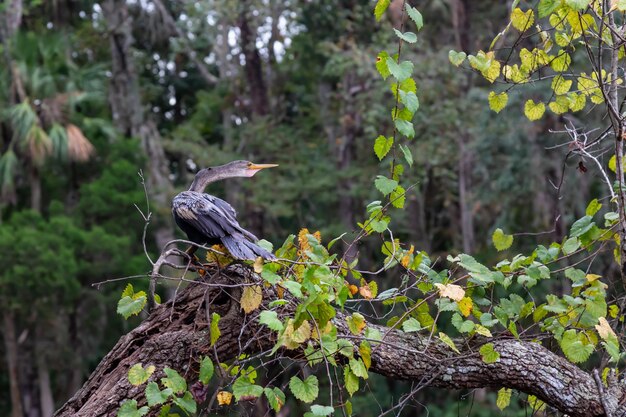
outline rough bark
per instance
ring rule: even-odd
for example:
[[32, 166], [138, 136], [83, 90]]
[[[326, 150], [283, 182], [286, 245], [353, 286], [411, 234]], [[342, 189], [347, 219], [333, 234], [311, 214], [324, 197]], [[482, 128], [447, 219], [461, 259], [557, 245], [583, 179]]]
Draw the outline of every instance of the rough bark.
[[[122, 338], [102, 361], [82, 388], [56, 413], [55, 417], [74, 416], [114, 416], [123, 399], [136, 399], [140, 405], [146, 403], [142, 387], [132, 387], [127, 380], [128, 369], [135, 363], [151, 364], [157, 367], [156, 377], [162, 377], [161, 371], [165, 365], [176, 369], [192, 383], [197, 377], [199, 357], [208, 354], [215, 360], [221, 362], [233, 359], [243, 352], [250, 354], [271, 348], [275, 342], [274, 336], [263, 326], [258, 326], [257, 311], [247, 316], [241, 311], [238, 301], [242, 290], [234, 284], [258, 279], [247, 267], [235, 266], [193, 283], [181, 290], [175, 302], [158, 306], [142, 324]], [[460, 354], [455, 353], [440, 341], [421, 334], [410, 334], [369, 323], [370, 327], [378, 329], [384, 336], [383, 342], [373, 347], [371, 370], [387, 377], [442, 388], [508, 387], [535, 395], [552, 407], [573, 417], [606, 416], [598, 388], [593, 376], [548, 350], [538, 343], [513, 339], [490, 339], [501, 358], [494, 363], [488, 365], [481, 360], [478, 349], [487, 339], [472, 339], [466, 343], [459, 341]], [[624, 397], [624, 389], [615, 381], [610, 381], [609, 387], [604, 389], [603, 399], [612, 417], [626, 416], [626, 406], [620, 405]], [[221, 335], [214, 347], [210, 347], [208, 324], [208, 318], [213, 311], [221, 315], [220, 325]], [[360, 339], [352, 335], [347, 327], [345, 313], [338, 312], [334, 320], [338, 328], [338, 336], [351, 339], [357, 347]], [[273, 288], [265, 288], [263, 309], [276, 297]], [[283, 307], [278, 316], [292, 314], [292, 308]]]

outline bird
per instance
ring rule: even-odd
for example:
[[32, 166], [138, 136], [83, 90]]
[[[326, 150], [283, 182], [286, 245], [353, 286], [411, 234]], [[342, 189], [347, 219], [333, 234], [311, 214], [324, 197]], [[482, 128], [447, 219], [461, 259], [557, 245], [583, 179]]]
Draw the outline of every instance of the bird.
[[[253, 234], [242, 227], [236, 219], [237, 214], [234, 208], [227, 202], [219, 198], [203, 192], [207, 185], [214, 182], [229, 178], [240, 177], [251, 177], [261, 170], [278, 166], [277, 164], [256, 164], [249, 161], [238, 160], [220, 166], [204, 168], [198, 171], [189, 189], [178, 194], [172, 199], [172, 213], [177, 226], [186, 233], [190, 241], [200, 245], [209, 245], [222, 244], [229, 251], [233, 258], [241, 260], [255, 260], [259, 257], [270, 260], [275, 259], [274, 255], [257, 244], [259, 239]], [[190, 256], [198, 248], [193, 246], [187, 252]]]

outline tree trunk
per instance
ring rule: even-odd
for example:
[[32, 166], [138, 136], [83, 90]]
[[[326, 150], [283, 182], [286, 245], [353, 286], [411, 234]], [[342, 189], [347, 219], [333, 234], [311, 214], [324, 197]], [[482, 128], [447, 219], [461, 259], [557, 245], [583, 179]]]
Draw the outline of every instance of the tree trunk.
[[[459, 208], [461, 220], [461, 229], [463, 252], [472, 254], [475, 243], [473, 216], [470, 201], [471, 178], [472, 156], [468, 146], [471, 142], [471, 136], [466, 130], [462, 130], [459, 134], [458, 144], [459, 148], [458, 172], [459, 184]], [[470, 23], [468, 17], [468, 0], [454, 0], [452, 6], [452, 21], [455, 32], [455, 36], [456, 50], [465, 51], [469, 49], [469, 43]], [[465, 77], [466, 88], [461, 94], [466, 95], [470, 88], [471, 84], [471, 79], [469, 75]]]
[[41, 417], [51, 417], [55, 410], [50, 381], [50, 372], [45, 357], [38, 351], [37, 358], [37, 370], [39, 385], [39, 389], [41, 409]]
[[[144, 152], [147, 158], [148, 175], [147, 182], [151, 198], [160, 208], [169, 206], [169, 198], [172, 192], [172, 187], [169, 177], [169, 169], [160, 134], [155, 124], [146, 113], [142, 105], [138, 79], [133, 60], [131, 48], [133, 43], [132, 32], [132, 18], [129, 14], [127, 5], [125, 0], [106, 0], [102, 5], [103, 14], [107, 23], [111, 48], [112, 66], [112, 74], [109, 91], [109, 100], [115, 125], [124, 135], [139, 138]], [[174, 238], [172, 223], [170, 219], [157, 219], [158, 223], [154, 234], [157, 245], [160, 249]]]
[[[157, 306], [143, 323], [121, 339], [102, 361], [85, 384], [54, 416], [59, 417], [115, 416], [122, 401], [135, 398], [140, 406], [145, 404], [144, 387], [132, 387], [127, 379], [128, 368], [139, 362], [154, 365], [157, 370], [153, 378], [161, 378], [165, 365], [177, 369], [191, 384], [197, 380], [199, 358], [209, 354], [215, 362], [225, 362], [236, 358], [243, 353], [252, 354], [271, 349], [276, 341], [276, 335], [258, 322], [259, 309], [247, 316], [240, 308], [241, 287], [233, 284], [249, 281], [263, 282], [248, 267], [235, 265], [219, 271], [211, 271], [201, 280], [191, 284], [179, 292], [175, 305], [170, 302]], [[550, 406], [573, 417], [604, 416], [603, 401], [612, 417], [626, 416], [625, 391], [612, 376], [601, 397], [593, 377], [565, 359], [554, 354], [536, 342], [515, 339], [474, 337], [468, 341], [456, 341], [462, 352], [456, 353], [440, 340], [421, 334], [407, 333], [367, 322], [367, 326], [383, 334], [382, 343], [373, 342], [370, 371], [395, 379], [415, 382], [422, 385], [449, 389], [492, 388], [506, 387], [537, 396]], [[362, 338], [352, 334], [348, 328], [346, 312], [338, 312], [333, 321], [338, 329], [338, 337], [350, 340], [357, 352]], [[211, 347], [208, 328], [209, 318], [214, 311], [222, 317], [219, 323], [221, 334], [215, 345]], [[483, 362], [478, 351], [485, 342], [491, 342], [501, 358], [489, 365]], [[264, 288], [262, 310], [267, 309], [270, 302], [277, 299], [273, 287]], [[296, 302], [291, 302], [277, 310], [280, 319], [291, 316]], [[294, 360], [303, 352], [278, 350]]]
[[7, 365], [9, 375], [9, 379], [11, 403], [11, 417], [23, 417], [24, 413], [21, 400], [22, 395], [20, 389], [20, 383], [18, 367], [18, 348], [14, 318], [13, 314], [6, 310], [3, 315], [3, 336], [5, 345]]
[[31, 200], [31, 209], [41, 214], [42, 206], [42, 199], [41, 178], [39, 174], [39, 169], [32, 165], [29, 169], [29, 180]]
[[469, 134], [463, 132], [459, 138], [458, 184], [459, 188], [459, 207], [461, 216], [462, 246], [465, 253], [473, 253], [475, 239], [474, 230], [473, 216], [469, 194], [471, 179], [471, 174], [472, 160], [471, 152], [467, 149], [466, 142], [469, 142]]
[[266, 85], [263, 75], [263, 70], [262, 61], [258, 50], [256, 46], [256, 34], [250, 26], [250, 10], [248, 0], [243, 0], [239, 3], [242, 5], [242, 10], [239, 16], [238, 23], [240, 31], [240, 46], [245, 58], [245, 75], [248, 87], [250, 89], [251, 109], [254, 116], [263, 116], [269, 114], [269, 104]]

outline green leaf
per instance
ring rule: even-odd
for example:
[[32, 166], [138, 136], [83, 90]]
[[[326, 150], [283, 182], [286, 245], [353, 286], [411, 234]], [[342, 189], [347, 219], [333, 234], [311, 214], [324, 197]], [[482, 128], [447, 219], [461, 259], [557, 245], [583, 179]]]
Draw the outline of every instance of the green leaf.
[[173, 391], [171, 388], [167, 388], [161, 391], [159, 388], [157, 382], [152, 381], [147, 384], [145, 391], [145, 396], [149, 407], [165, 403], [173, 393]]
[[557, 72], [562, 72], [566, 71], [571, 63], [571, 58], [569, 54], [564, 51], [560, 51], [554, 59], [549, 63], [552, 69]]
[[561, 95], [565, 94], [569, 92], [574, 81], [564, 79], [562, 75], [558, 75], [552, 80], [551, 86], [553, 90], [557, 95]]
[[533, 26], [534, 20], [534, 14], [532, 8], [524, 12], [519, 8], [515, 8], [512, 12], [510, 17], [512, 26], [519, 31], [523, 32]]
[[415, 135], [413, 124], [410, 122], [399, 118], [394, 121], [395, 125], [399, 132], [408, 138], [413, 138]]
[[390, 55], [385, 51], [381, 51], [377, 57], [375, 67], [376, 65], [377, 70], [384, 80], [386, 80], [391, 74], [387, 65], [387, 59]]
[[174, 393], [178, 394], [182, 393], [187, 390], [187, 384], [184, 378], [175, 370], [165, 366], [164, 371], [167, 377], [161, 379], [161, 383], [166, 387], [171, 389]]
[[394, 28], [394, 31], [397, 36], [404, 41], [411, 44], [417, 42], [417, 36], [415, 33], [411, 32], [405, 32], [403, 33], [398, 30]]
[[494, 246], [498, 251], [502, 251], [510, 248], [513, 242], [513, 236], [504, 234], [501, 228], [497, 228], [492, 235], [492, 239]]
[[310, 375], [312, 376], [307, 377], [304, 381], [299, 378], [295, 376], [290, 379], [289, 386], [291, 391], [296, 398], [306, 403], [310, 403], [316, 399], [318, 395], [319, 391], [318, 384], [318, 378], [314, 375]]
[[121, 315], [126, 319], [133, 315], [138, 315], [142, 311], [145, 306], [147, 302], [147, 297], [143, 291], [142, 291], [134, 295], [135, 299], [129, 296], [125, 296], [120, 299], [117, 306], [117, 313]]
[[334, 408], [331, 406], [311, 405], [311, 412], [316, 416], [323, 417], [331, 415], [334, 411]]
[[267, 387], [264, 389], [264, 393], [270, 405], [275, 412], [278, 413], [285, 403], [286, 399], [285, 395], [280, 389], [276, 387], [272, 388]]
[[527, 118], [531, 121], [539, 120], [543, 115], [545, 111], [545, 107], [544, 103], [540, 102], [536, 103], [535, 104], [533, 100], [529, 99], [525, 104], [524, 108], [524, 112]]
[[582, 333], [578, 333], [573, 328], [564, 332], [560, 342], [560, 346], [563, 352], [569, 360], [575, 363], [581, 363], [586, 361], [590, 356], [595, 347], [586, 340], [586, 336]]
[[344, 366], [344, 384], [351, 397], [359, 388], [359, 379], [351, 370], [349, 366]]
[[592, 229], [595, 224], [592, 220], [592, 217], [587, 215], [575, 221], [571, 228], [570, 235], [573, 237], [579, 237], [583, 235], [587, 232]]
[[379, 21], [389, 6], [391, 2], [391, 0], [378, 0], [375, 7], [374, 12], [375, 17], [377, 21]]
[[277, 313], [275, 311], [271, 311], [265, 310], [260, 313], [259, 318], [259, 323], [262, 324], [275, 331], [282, 331], [284, 327], [283, 323], [281, 321], [278, 317]]
[[399, 146], [404, 155], [405, 159], [409, 165], [410, 166], [412, 166], [413, 162], [413, 157], [411, 151], [408, 147], [408, 146], [402, 144]]
[[462, 52], [457, 52], [453, 50], [450, 50], [448, 54], [449, 61], [454, 65], [458, 67], [463, 63], [467, 56], [465, 52], [461, 51]]
[[174, 399], [174, 403], [184, 411], [191, 414], [195, 414], [197, 410], [197, 405], [192, 395], [189, 391], [186, 391], [183, 397], [178, 397]]
[[468, 333], [474, 330], [475, 326], [475, 324], [470, 320], [463, 320], [463, 319], [460, 314], [456, 313], [452, 316], [451, 322], [456, 329], [461, 333]]
[[593, 216], [602, 208], [602, 204], [597, 200], [599, 199], [593, 199], [588, 205], [586, 209], [586, 215], [589, 216]]
[[505, 409], [510, 403], [511, 396], [512, 392], [512, 389], [508, 388], [501, 388], [498, 392], [496, 404], [497, 406], [501, 411]]
[[407, 110], [413, 115], [419, 108], [419, 100], [416, 94], [411, 91], [407, 92], [403, 90], [399, 90], [401, 102], [405, 105]]
[[413, 71], [413, 63], [409, 61], [404, 61], [399, 64], [392, 58], [388, 57], [386, 60], [387, 66], [391, 74], [400, 82], [404, 81], [410, 77]]
[[207, 356], [204, 356], [201, 362], [200, 367], [199, 379], [202, 384], [207, 385], [212, 377], [214, 373], [214, 365], [211, 359]]
[[494, 363], [499, 360], [500, 356], [498, 352], [494, 350], [494, 346], [493, 343], [488, 343], [480, 347], [479, 352], [484, 363], [489, 364]]
[[541, 0], [538, 6], [538, 14], [539, 18], [543, 18], [549, 15], [559, 8], [561, 4], [561, 0]]
[[375, 181], [375, 185], [378, 190], [385, 196], [389, 195], [398, 185], [397, 181], [390, 179], [381, 175], [378, 175]]
[[381, 160], [385, 157], [392, 147], [393, 145], [393, 137], [386, 137], [381, 135], [376, 138], [374, 146], [374, 151], [377, 157]]
[[148, 406], [144, 406], [138, 409], [137, 406], [138, 405], [136, 400], [125, 400], [122, 404], [117, 414], [117, 417], [141, 417], [147, 414], [149, 410]]
[[363, 362], [360, 358], [353, 358], [349, 360], [349, 365], [351, 370], [354, 374], [354, 375], [363, 379], [368, 379], [369, 375], [364, 363]]
[[263, 395], [264, 391], [263, 387], [254, 384], [250, 382], [247, 375], [245, 376], [241, 376], [234, 382], [232, 387], [233, 391], [236, 401], [238, 401], [243, 397], [253, 397], [257, 398]]
[[582, 11], [588, 7], [590, 3], [591, 0], [565, 0], [565, 3], [577, 11]]
[[357, 312], [354, 312], [352, 315], [347, 317], [346, 319], [350, 332], [354, 335], [359, 335], [363, 330], [366, 326], [365, 320], [364, 316]]
[[412, 317], [409, 318], [402, 323], [402, 327], [405, 333], [406, 332], [414, 332], [418, 331], [422, 329], [422, 327], [418, 320]]
[[389, 220], [384, 218], [380, 220], [371, 220], [369, 223], [370, 227], [376, 232], [381, 233], [388, 229], [387, 228], [389, 224]]
[[406, 5], [406, 9], [407, 13], [416, 25], [418, 32], [423, 26], [423, 18], [420, 12], [416, 9], [412, 7], [407, 3]]
[[146, 382], [149, 378], [155, 371], [155, 366], [151, 365], [144, 369], [141, 363], [137, 363], [130, 368], [128, 372], [128, 379], [131, 384], [135, 386], [138, 386]]
[[406, 193], [405, 189], [402, 186], [398, 185], [393, 191], [390, 196], [390, 199], [393, 206], [397, 208], [403, 208], [405, 203], [406, 197], [405, 193]]
[[218, 313], [212, 313], [211, 319], [210, 330], [210, 345], [213, 346], [221, 335], [221, 332], [219, 328], [219, 321], [221, 317]]
[[488, 96], [488, 100], [490, 109], [497, 113], [498, 113], [505, 108], [508, 102], [508, 95], [506, 92], [498, 93], [491, 91]]
[[284, 280], [280, 285], [286, 289], [293, 295], [298, 298], [304, 298], [304, 296], [302, 292], [302, 284], [296, 281], [288, 280]]
[[569, 255], [575, 252], [580, 246], [580, 242], [578, 238], [576, 237], [571, 237], [564, 242], [562, 246], [562, 250], [564, 255]]
[[[359, 348], [359, 354], [366, 368], [369, 369], [371, 365], [371, 346], [369, 342], [365, 340], [360, 343]], [[350, 343], [349, 345], [351, 349], [352, 348], [352, 344]], [[344, 339], [339, 339], [342, 340]]]

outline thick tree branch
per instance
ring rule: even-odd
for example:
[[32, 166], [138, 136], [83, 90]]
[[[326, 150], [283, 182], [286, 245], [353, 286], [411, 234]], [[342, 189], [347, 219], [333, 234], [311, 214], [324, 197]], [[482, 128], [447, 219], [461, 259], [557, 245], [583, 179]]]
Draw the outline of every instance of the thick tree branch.
[[[192, 383], [197, 377], [199, 357], [209, 355], [219, 362], [231, 360], [243, 353], [258, 353], [271, 348], [275, 342], [275, 336], [263, 326], [258, 325], [258, 311], [246, 316], [240, 308], [241, 287], [236, 285], [259, 279], [246, 267], [234, 266], [208, 276], [183, 289], [176, 300], [156, 307], [151, 315], [139, 326], [121, 339], [99, 365], [82, 388], [56, 413], [55, 417], [76, 416], [115, 416], [120, 404], [126, 399], [136, 399], [140, 405], [145, 403], [142, 387], [132, 387], [127, 380], [128, 369], [136, 363], [151, 364], [158, 368], [154, 378], [161, 378], [163, 366], [175, 368]], [[411, 381], [428, 381], [429, 385], [444, 388], [508, 387], [536, 396], [552, 407], [571, 416], [625, 416], [626, 410], [622, 404], [625, 390], [614, 381], [604, 390], [602, 398], [593, 376], [538, 344], [514, 339], [490, 340], [501, 357], [496, 363], [484, 364], [477, 350], [488, 339], [472, 340], [460, 346], [461, 354], [456, 353], [438, 339], [415, 333], [409, 334], [373, 324], [367, 324], [386, 335], [381, 344], [373, 343], [371, 371], [392, 378]], [[214, 311], [222, 317], [219, 323], [221, 335], [214, 347], [210, 347], [209, 318]], [[338, 313], [334, 320], [340, 337], [350, 338], [357, 346], [360, 340], [348, 331], [344, 313]], [[265, 288], [262, 308], [276, 298], [273, 288]], [[282, 317], [293, 313], [292, 307], [286, 306], [279, 313]], [[603, 403], [612, 409], [605, 413]]]

